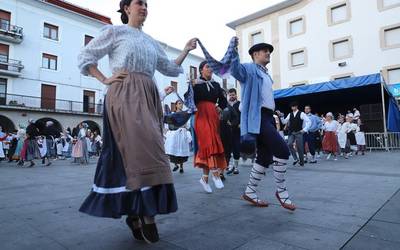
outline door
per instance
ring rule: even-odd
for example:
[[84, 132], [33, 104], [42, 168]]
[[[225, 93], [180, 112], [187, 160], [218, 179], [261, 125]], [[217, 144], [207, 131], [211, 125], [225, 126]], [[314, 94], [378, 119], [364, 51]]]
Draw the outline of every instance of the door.
[[96, 112], [95, 111], [95, 93], [94, 91], [90, 91], [84, 90], [83, 103], [83, 112], [92, 113]]
[[7, 65], [9, 58], [9, 46], [5, 44], [0, 44], [0, 70], [8, 70], [8, 65]]
[[41, 108], [44, 109], [55, 109], [56, 97], [56, 86], [42, 84], [41, 91]]
[[1, 78], [0, 79], [0, 105], [6, 105], [6, 101], [7, 85], [7, 79]]

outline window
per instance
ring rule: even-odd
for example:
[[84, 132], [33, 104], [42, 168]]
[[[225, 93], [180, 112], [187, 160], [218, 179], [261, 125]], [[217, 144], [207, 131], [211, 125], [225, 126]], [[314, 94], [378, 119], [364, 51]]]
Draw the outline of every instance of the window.
[[9, 30], [11, 15], [11, 13], [3, 10], [0, 10], [0, 29], [3, 30], [7, 31]]
[[291, 87], [296, 87], [303, 86], [307, 84], [307, 81], [299, 81], [301, 82], [297, 82], [291, 83], [288, 85]]
[[400, 6], [400, 0], [378, 0], [378, 7], [379, 11], [381, 11], [393, 8], [398, 7]]
[[380, 36], [381, 46], [382, 49], [386, 49], [399, 48], [400, 46], [400, 23], [398, 24], [396, 24], [388, 26], [381, 28], [381, 32]]
[[178, 89], [178, 82], [174, 81], [171, 81], [171, 86], [174, 87], [175, 91], [179, 90]]
[[350, 20], [351, 16], [350, 9], [350, 4], [348, 0], [346, 0], [346, 1], [338, 3], [334, 5], [328, 7], [328, 24], [329, 26], [342, 23]]
[[0, 105], [6, 105], [6, 101], [7, 85], [7, 79], [1, 78], [0, 79]]
[[352, 73], [344, 73], [346, 74], [335, 75], [331, 77], [331, 80], [340, 80], [349, 78], [354, 77], [354, 74]]
[[44, 23], [44, 29], [43, 34], [44, 38], [45, 38], [58, 41], [59, 40], [58, 33], [58, 28], [57, 26], [46, 23]]
[[87, 35], [85, 35], [84, 43], [85, 47], [94, 37]]
[[263, 33], [262, 31], [257, 31], [259, 32], [252, 33], [250, 36], [250, 45], [252, 46], [256, 44], [264, 42]]
[[289, 68], [292, 69], [300, 67], [306, 66], [307, 59], [306, 56], [306, 49], [304, 48], [300, 49], [299, 49], [289, 52]]
[[295, 36], [300, 35], [305, 33], [305, 18], [303, 15], [302, 17], [298, 17], [290, 20], [289, 19], [287, 27], [288, 31], [288, 36], [289, 38]]
[[57, 70], [57, 56], [52, 55], [43, 53], [42, 58], [42, 68], [54, 70]]
[[398, 68], [392, 68], [387, 70], [387, 84], [399, 84], [400, 82], [400, 67], [396, 67]]
[[198, 79], [197, 78], [197, 68], [193, 66], [190, 66], [190, 80]]
[[334, 61], [347, 58], [352, 57], [353, 53], [352, 45], [352, 41], [351, 37], [347, 37], [335, 40], [334, 40], [330, 42], [330, 57], [331, 61]]

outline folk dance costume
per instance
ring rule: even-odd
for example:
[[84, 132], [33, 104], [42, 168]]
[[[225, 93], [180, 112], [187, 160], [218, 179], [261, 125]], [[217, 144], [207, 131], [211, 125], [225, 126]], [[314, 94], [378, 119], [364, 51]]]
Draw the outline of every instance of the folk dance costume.
[[5, 155], [3, 147], [3, 140], [4, 142], [7, 138], [9, 136], [5, 133], [1, 131], [0, 132], [0, 158], [1, 160], [5, 158]]
[[152, 217], [158, 214], [167, 214], [177, 211], [177, 201], [172, 176], [164, 146], [162, 118], [162, 106], [158, 90], [153, 78], [156, 69], [167, 76], [175, 77], [183, 72], [182, 67], [169, 60], [166, 54], [158, 42], [141, 30], [127, 25], [107, 26], [98, 37], [92, 40], [82, 51], [79, 56], [79, 67], [84, 75], [88, 75], [88, 66], [96, 64], [105, 54], [109, 56], [112, 72], [125, 69], [129, 73], [122, 83], [110, 85], [105, 99], [104, 116], [103, 148], [99, 158], [93, 186], [90, 194], [81, 206], [80, 211], [95, 216], [114, 218], [119, 218], [124, 215], [135, 216], [147, 216]]
[[87, 131], [85, 127], [81, 127], [83, 128], [80, 128], [76, 142], [72, 150], [72, 156], [74, 159], [74, 163], [87, 164], [89, 163], [88, 154], [88, 148], [86, 138], [86, 133]]
[[[311, 122], [308, 116], [303, 112], [298, 110], [290, 113], [285, 119], [281, 119], [283, 123], [288, 125], [288, 133], [289, 131], [288, 143], [289, 149], [294, 161], [293, 166], [300, 162], [300, 166], [304, 166], [304, 146], [303, 137], [304, 133], [308, 133], [311, 126]], [[293, 145], [295, 143], [296, 145], [296, 151]], [[297, 154], [296, 152], [297, 149]]]
[[[216, 104], [222, 109], [226, 108], [227, 102], [222, 89], [218, 83], [212, 80], [208, 81], [203, 78], [198, 79], [193, 87], [194, 95], [194, 100], [196, 105], [197, 111], [194, 118], [194, 129], [197, 146], [194, 157], [194, 167], [208, 169], [213, 173], [212, 176], [216, 188], [220, 189], [224, 187], [219, 175], [221, 173], [226, 169], [227, 165], [224, 152], [224, 149], [219, 132], [220, 128], [220, 123], [219, 116], [216, 110]], [[199, 180], [203, 187], [208, 193], [212, 192], [211, 188], [208, 183], [203, 179], [209, 176], [204, 176]]]
[[36, 139], [37, 136], [39, 136], [39, 130], [32, 120], [31, 120], [29, 125], [27, 126], [26, 131], [27, 138], [25, 139], [24, 144], [21, 151], [21, 159], [22, 159], [19, 163], [19, 165], [23, 165], [24, 161], [30, 161], [31, 163], [28, 167], [32, 167], [36, 164], [32, 161], [35, 159], [39, 159], [40, 157], [40, 153], [38, 145]]
[[320, 118], [313, 114], [309, 113], [305, 115], [307, 115], [310, 121], [310, 126], [308, 132], [305, 132], [303, 136], [304, 144], [308, 145], [309, 152], [311, 156], [308, 162], [312, 163], [316, 163], [317, 162], [315, 157], [316, 149], [316, 138], [322, 126], [322, 122]]
[[324, 136], [322, 142], [322, 147], [325, 152], [328, 153], [327, 159], [331, 159], [330, 158], [332, 154], [335, 156], [335, 161], [336, 159], [336, 155], [338, 151], [338, 147], [337, 132], [339, 125], [337, 121], [336, 120], [332, 120], [330, 121], [326, 121], [323, 126], [322, 128], [324, 132]]
[[366, 146], [365, 133], [365, 125], [361, 123], [359, 123], [357, 131], [355, 135], [357, 144], [357, 150], [356, 154], [361, 151], [363, 156], [365, 153]]
[[344, 122], [344, 123], [339, 125], [337, 134], [338, 136], [338, 142], [340, 147], [341, 153], [345, 155], [343, 156], [347, 159], [350, 153], [350, 146], [348, 137], [348, 133], [352, 130], [350, 122]]
[[227, 107], [223, 110], [222, 114], [221, 125], [221, 136], [224, 148], [226, 160], [228, 167], [233, 153], [234, 164], [227, 172], [227, 174], [239, 174], [238, 168], [240, 156], [240, 112], [239, 108], [240, 104], [240, 101], [233, 102], [228, 102]]
[[192, 137], [188, 125], [183, 126], [185, 127], [181, 127], [176, 130], [168, 130], [165, 135], [166, 138], [165, 143], [165, 152], [169, 157], [171, 163], [175, 164], [174, 171], [180, 170], [180, 174], [184, 172], [183, 168], [183, 164], [188, 161], [189, 156], [191, 155], [190, 150], [190, 144], [192, 141]]
[[[286, 164], [289, 157], [289, 150], [287, 145], [276, 129], [274, 123], [273, 112], [275, 105], [272, 86], [273, 82], [266, 68], [255, 63], [249, 63], [241, 64], [236, 48], [232, 52], [234, 56], [232, 61], [231, 70], [232, 76], [241, 82], [242, 95], [241, 98], [241, 137], [254, 138], [256, 141], [257, 157], [250, 174], [250, 179], [242, 198], [256, 206], [265, 207], [269, 205], [258, 198], [257, 189], [259, 183], [265, 174], [265, 170], [271, 165], [273, 166], [273, 173], [277, 189], [275, 195], [278, 200], [283, 207], [290, 210], [295, 210], [295, 206], [289, 198], [289, 194], [287, 190], [285, 177], [287, 168]], [[255, 51], [267, 49], [272, 53], [273, 49], [271, 45], [263, 43], [254, 45], [249, 51], [250, 56]]]

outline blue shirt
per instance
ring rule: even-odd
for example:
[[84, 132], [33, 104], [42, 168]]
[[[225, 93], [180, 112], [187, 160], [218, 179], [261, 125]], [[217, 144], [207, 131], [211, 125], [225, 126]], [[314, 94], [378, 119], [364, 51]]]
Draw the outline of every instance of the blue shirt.
[[315, 132], [322, 128], [322, 122], [320, 118], [315, 115], [314, 115], [310, 113], [306, 115], [309, 117], [309, 118], [311, 122], [311, 125], [309, 129], [310, 132]]
[[232, 76], [240, 82], [241, 86], [241, 135], [245, 135], [249, 133], [256, 134], [260, 134], [261, 118], [261, 110], [263, 102], [262, 94], [263, 80], [264, 82], [263, 74], [258, 68], [257, 64], [253, 63], [249, 63], [241, 64], [237, 51], [235, 50], [235, 55], [232, 61], [230, 70]]

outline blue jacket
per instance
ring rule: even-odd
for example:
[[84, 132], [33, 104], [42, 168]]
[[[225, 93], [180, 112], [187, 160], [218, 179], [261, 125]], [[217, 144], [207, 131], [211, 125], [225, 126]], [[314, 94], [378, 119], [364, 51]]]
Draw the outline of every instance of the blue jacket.
[[245, 135], [249, 133], [256, 134], [260, 134], [261, 118], [261, 106], [262, 102], [261, 95], [263, 80], [261, 73], [255, 63], [247, 63], [241, 64], [240, 61], [239, 56], [236, 51], [236, 55], [232, 61], [231, 65], [230, 70], [231, 75], [240, 82], [241, 90], [241, 136]]

